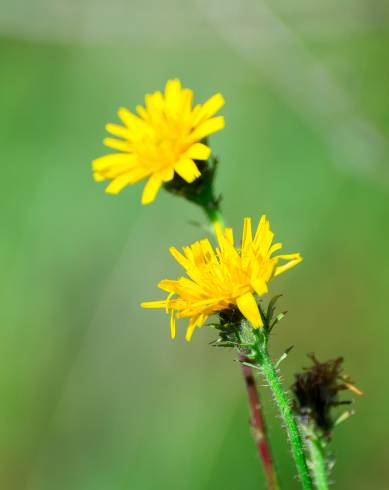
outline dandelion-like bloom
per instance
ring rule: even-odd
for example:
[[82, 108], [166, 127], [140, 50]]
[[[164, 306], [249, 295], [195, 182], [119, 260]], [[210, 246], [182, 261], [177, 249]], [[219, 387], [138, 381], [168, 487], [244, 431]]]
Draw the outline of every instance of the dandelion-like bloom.
[[125, 108], [118, 109], [118, 115], [124, 125], [107, 124], [106, 130], [118, 139], [110, 137], [104, 139], [104, 145], [120, 152], [103, 156], [93, 161], [93, 174], [96, 181], [111, 180], [105, 191], [116, 195], [126, 186], [148, 178], [142, 194], [142, 204], [151, 203], [155, 198], [162, 183], [171, 181], [176, 173], [187, 182], [192, 183], [201, 174], [194, 160], [205, 161], [210, 157], [211, 150], [204, 142], [204, 138], [224, 128], [224, 116], [213, 117], [224, 104], [224, 99], [219, 92], [202, 104], [192, 106], [193, 91], [182, 87], [178, 79], [167, 81], [164, 94], [159, 91], [145, 96], [145, 107], [136, 106], [137, 116]]
[[254, 328], [262, 327], [263, 323], [255, 295], [261, 296], [267, 293], [268, 285], [272, 278], [292, 268], [302, 260], [300, 254], [273, 255], [283, 247], [281, 243], [272, 244], [273, 236], [268, 219], [263, 214], [253, 237], [251, 218], [245, 218], [241, 248], [235, 247], [232, 228], [222, 229], [219, 224], [214, 225], [219, 246], [215, 250], [207, 238], [183, 248], [183, 254], [173, 247], [169, 251], [185, 270], [188, 277], [182, 277], [177, 280], [163, 280], [157, 286], [170, 294], [166, 300], [141, 303], [143, 308], [163, 308], [171, 312], [171, 334], [174, 339], [176, 332], [176, 318], [190, 318], [185, 339], [190, 340], [194, 329], [203, 325], [208, 316], [236, 306]]

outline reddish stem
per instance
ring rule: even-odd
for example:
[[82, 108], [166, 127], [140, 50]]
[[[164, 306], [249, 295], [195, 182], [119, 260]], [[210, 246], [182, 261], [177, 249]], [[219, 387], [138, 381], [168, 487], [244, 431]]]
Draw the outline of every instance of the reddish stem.
[[263, 416], [260, 398], [257, 390], [252, 368], [242, 363], [243, 362], [249, 362], [244, 356], [240, 356], [241, 365], [242, 371], [246, 386], [250, 410], [250, 421], [254, 440], [260, 457], [262, 461], [263, 466], [268, 486], [270, 490], [279, 490], [279, 486], [271, 452], [265, 421]]

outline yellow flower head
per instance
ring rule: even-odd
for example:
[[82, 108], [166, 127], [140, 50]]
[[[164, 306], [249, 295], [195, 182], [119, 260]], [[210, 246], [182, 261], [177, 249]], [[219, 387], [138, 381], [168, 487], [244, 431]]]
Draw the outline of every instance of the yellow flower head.
[[204, 138], [224, 127], [224, 116], [212, 117], [224, 105], [224, 99], [220, 93], [213, 96], [203, 104], [192, 106], [193, 94], [192, 90], [182, 88], [178, 79], [167, 81], [164, 94], [159, 91], [145, 96], [145, 107], [136, 106], [137, 116], [125, 108], [118, 109], [118, 115], [124, 125], [107, 124], [106, 130], [117, 138], [108, 137], [103, 140], [105, 145], [119, 152], [100, 157], [92, 162], [95, 181], [111, 180], [105, 191], [115, 195], [129, 184], [133, 184], [145, 178], [149, 178], [143, 190], [142, 204], [148, 204], [154, 200], [162, 183], [172, 180], [175, 172], [189, 184], [201, 175], [194, 160], [207, 160], [211, 153], [210, 148], [203, 142]]
[[164, 280], [159, 283], [160, 288], [170, 294], [165, 301], [145, 302], [141, 306], [145, 308], [165, 308], [167, 312], [171, 311], [171, 334], [174, 339], [176, 331], [175, 318], [190, 318], [186, 337], [189, 341], [196, 326], [201, 327], [209, 316], [235, 306], [251, 324], [254, 329], [264, 326], [255, 296], [261, 296], [268, 292], [268, 285], [272, 278], [295, 266], [302, 260], [300, 254], [273, 255], [283, 247], [281, 243], [272, 244], [273, 236], [268, 219], [263, 214], [253, 237], [251, 219], [245, 217], [241, 248], [235, 248], [232, 228], [223, 230], [219, 224], [214, 225], [219, 246], [215, 250], [207, 238], [183, 248], [183, 254], [173, 247], [169, 251], [185, 270], [188, 277], [182, 277], [177, 280]]

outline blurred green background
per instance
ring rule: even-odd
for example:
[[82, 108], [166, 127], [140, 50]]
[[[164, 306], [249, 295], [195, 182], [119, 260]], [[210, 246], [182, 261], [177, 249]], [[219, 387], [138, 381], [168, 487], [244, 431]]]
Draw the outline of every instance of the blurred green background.
[[[285, 293], [280, 306], [290, 312], [273, 337], [272, 351], [275, 358], [291, 345], [296, 346], [283, 366], [284, 384], [290, 386], [295, 371], [308, 363], [305, 353], [314, 351], [321, 360], [344, 354], [346, 370], [367, 394], [356, 402], [357, 415], [338, 429], [332, 447], [337, 456], [333, 477], [337, 490], [389, 489], [388, 450], [388, 319], [389, 176], [388, 165], [389, 104], [388, 81], [389, 5], [382, 0], [322, 0], [318, 1], [254, 0], [110, 0], [0, 0], [0, 122], [2, 189], [0, 376], [1, 396], [0, 487], [5, 490], [207, 490], [266, 487], [250, 433], [244, 387], [232, 352], [211, 348], [214, 331], [197, 331], [190, 345], [183, 340], [184, 324], [175, 343], [169, 339], [168, 318], [160, 311], [140, 310], [140, 301], [164, 297], [155, 286], [162, 277], [174, 277], [180, 270], [168, 253], [168, 246], [187, 244], [205, 233], [189, 222], [205, 222], [199, 209], [162, 192], [153, 206], [140, 207], [141, 185], [128, 188], [117, 197], [108, 196], [91, 178], [90, 161], [105, 152], [102, 143], [105, 122], [116, 121], [116, 109], [123, 104], [133, 108], [147, 92], [161, 88], [168, 78], [180, 77], [185, 85], [194, 89], [198, 102], [220, 90], [226, 98], [226, 129], [210, 140], [222, 162], [217, 182], [227, 220], [240, 230], [243, 215], [256, 217], [265, 211], [286, 251], [301, 251], [304, 263], [272, 284], [272, 293]], [[288, 490], [299, 489], [278, 419], [266, 400], [281, 479]]]

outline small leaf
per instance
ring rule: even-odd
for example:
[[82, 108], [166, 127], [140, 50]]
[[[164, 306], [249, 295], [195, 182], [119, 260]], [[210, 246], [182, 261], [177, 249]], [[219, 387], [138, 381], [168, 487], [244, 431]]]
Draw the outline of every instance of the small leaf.
[[235, 342], [227, 339], [219, 338], [217, 339], [212, 341], [208, 344], [216, 347], [238, 347], [236, 346], [240, 345]]
[[278, 314], [270, 326], [270, 332], [274, 327], [277, 323], [278, 323], [286, 316], [287, 312], [288, 311], [284, 311], [284, 312]]
[[352, 410], [348, 410], [350, 411], [343, 412], [337, 419], [334, 424], [334, 428], [348, 419], [356, 413]]
[[282, 294], [278, 294], [280, 295], [275, 295], [270, 301], [268, 305], [266, 316], [266, 317], [269, 323], [271, 321], [274, 313], [276, 304], [278, 300], [278, 299], [282, 297]]
[[293, 345], [286, 349], [277, 362], [276, 361], [275, 368], [277, 369], [281, 362], [287, 358], [290, 352], [293, 348], [294, 347]]
[[260, 370], [262, 369], [258, 366], [254, 364], [247, 362], [243, 361], [240, 363], [246, 366], [254, 369], [262, 371]]

